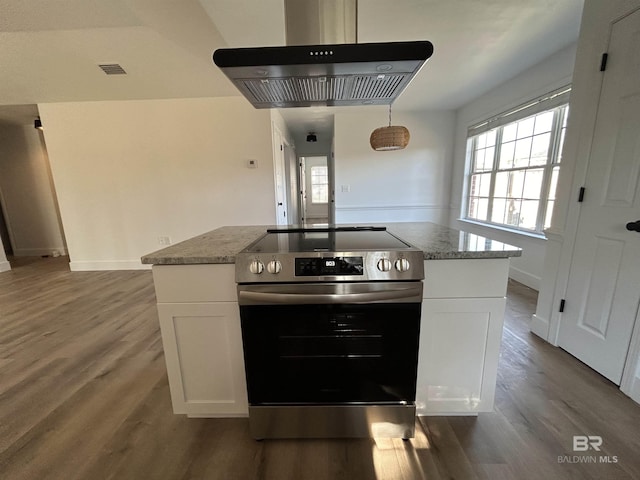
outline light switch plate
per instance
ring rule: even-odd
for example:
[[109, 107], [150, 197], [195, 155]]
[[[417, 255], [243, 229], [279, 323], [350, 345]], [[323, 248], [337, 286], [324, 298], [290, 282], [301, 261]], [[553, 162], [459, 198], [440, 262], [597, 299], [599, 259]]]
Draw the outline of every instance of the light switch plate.
[[171, 244], [171, 238], [168, 236], [158, 236], [158, 244], [164, 246], [172, 245]]

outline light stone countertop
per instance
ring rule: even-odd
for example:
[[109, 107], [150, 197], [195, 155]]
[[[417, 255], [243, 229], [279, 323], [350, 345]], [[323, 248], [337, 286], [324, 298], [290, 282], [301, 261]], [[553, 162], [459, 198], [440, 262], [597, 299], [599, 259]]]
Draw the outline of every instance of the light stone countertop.
[[[425, 260], [448, 259], [501, 258], [520, 256], [522, 251], [517, 247], [470, 233], [427, 222], [409, 222], [405, 223], [386, 223], [388, 231], [423, 251]], [[170, 265], [193, 264], [235, 264], [235, 255], [264, 234], [268, 228], [287, 228], [271, 225], [260, 226], [225, 226], [144, 256], [141, 260], [143, 264]]]
[[444, 259], [492, 258], [503, 258], [521, 256], [522, 252], [520, 248], [468, 232], [452, 229], [441, 225], [428, 222], [408, 222], [406, 223], [392, 223], [386, 224], [387, 230], [398, 237], [423, 251], [425, 260]]

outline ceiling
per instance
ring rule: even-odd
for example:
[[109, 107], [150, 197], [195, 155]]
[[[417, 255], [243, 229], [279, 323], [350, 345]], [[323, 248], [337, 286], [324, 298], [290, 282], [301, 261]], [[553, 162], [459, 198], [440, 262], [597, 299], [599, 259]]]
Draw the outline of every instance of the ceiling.
[[[89, 0], [0, 0], [0, 120], [7, 117], [4, 106], [73, 101], [229, 96], [238, 94], [230, 82], [212, 63], [211, 55], [216, 48], [228, 46], [284, 45], [284, 0]], [[434, 44], [435, 53], [394, 105], [394, 110], [455, 109], [530, 67], [546, 57], [577, 40], [583, 0], [393, 0], [358, 0], [358, 42], [428, 39]], [[332, 108], [282, 109], [286, 120], [294, 130], [317, 131], [332, 127]], [[128, 75], [105, 76], [98, 64], [119, 63]]]

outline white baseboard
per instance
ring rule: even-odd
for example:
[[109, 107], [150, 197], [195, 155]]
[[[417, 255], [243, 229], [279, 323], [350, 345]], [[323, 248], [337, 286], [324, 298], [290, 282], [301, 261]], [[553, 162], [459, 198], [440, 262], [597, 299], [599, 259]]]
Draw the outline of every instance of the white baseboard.
[[640, 378], [636, 377], [632, 387], [632, 389], [629, 396], [635, 401], [635, 402], [640, 404]]
[[549, 329], [549, 321], [541, 317], [536, 314], [534, 314], [531, 321], [530, 326], [530, 331], [543, 339], [547, 341]]
[[143, 264], [138, 260], [125, 260], [121, 261], [70, 261], [70, 271], [92, 271], [125, 270], [150, 270], [152, 266], [151, 265]]
[[46, 247], [42, 248], [17, 248], [13, 250], [13, 255], [18, 256], [52, 256], [54, 251], [56, 251], [61, 255], [67, 255], [67, 250], [63, 247]]
[[3, 272], [11, 270], [11, 267], [9, 262], [7, 261], [1, 261], [0, 264], [0, 272]]
[[630, 382], [625, 382], [624, 376], [621, 384], [620, 389], [624, 394], [628, 396], [634, 401], [640, 405], [640, 372], [636, 372], [636, 374], [632, 378]]
[[525, 285], [539, 292], [541, 277], [533, 275], [523, 270], [517, 268], [511, 265], [509, 269], [509, 277], [516, 281]]

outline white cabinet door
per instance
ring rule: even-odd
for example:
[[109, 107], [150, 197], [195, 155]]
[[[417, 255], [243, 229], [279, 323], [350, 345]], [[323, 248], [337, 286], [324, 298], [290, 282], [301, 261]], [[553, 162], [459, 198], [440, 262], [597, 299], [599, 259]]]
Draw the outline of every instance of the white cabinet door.
[[158, 303], [159, 317], [174, 413], [185, 413], [191, 416], [223, 417], [228, 416], [247, 416], [248, 410], [239, 310], [237, 302], [217, 302], [213, 303]]
[[418, 415], [431, 415], [470, 414], [493, 410], [498, 361], [505, 306], [505, 298], [465, 298], [463, 299], [424, 299], [422, 305], [422, 317], [420, 337], [416, 401]]

